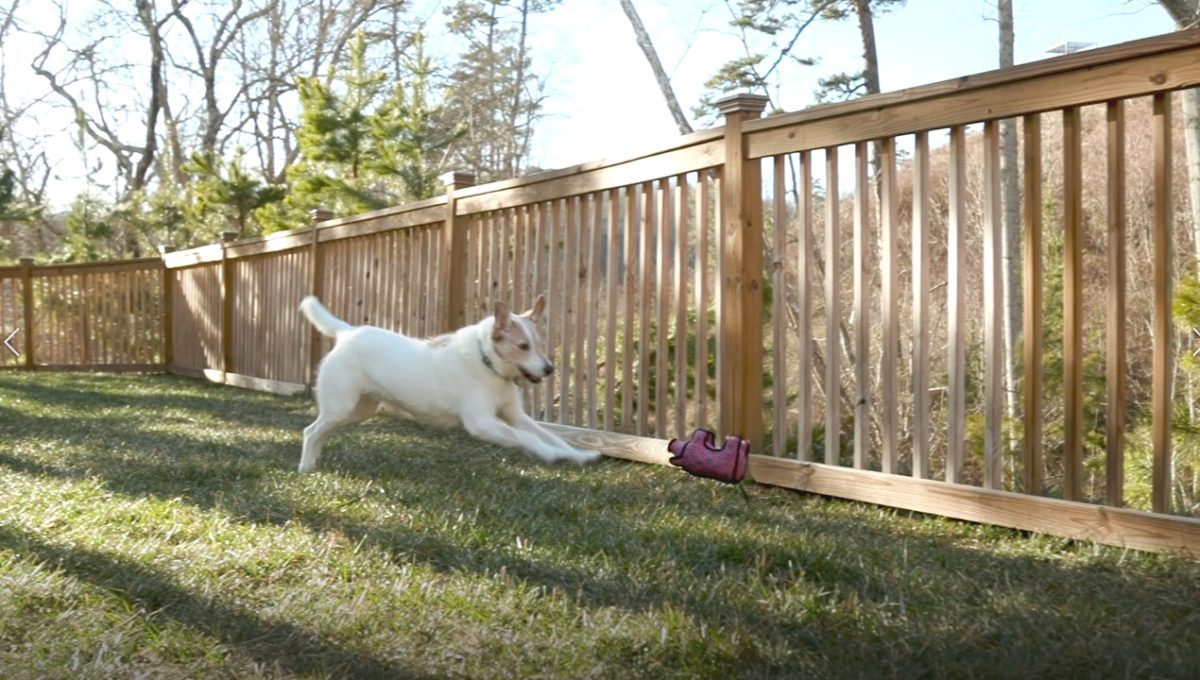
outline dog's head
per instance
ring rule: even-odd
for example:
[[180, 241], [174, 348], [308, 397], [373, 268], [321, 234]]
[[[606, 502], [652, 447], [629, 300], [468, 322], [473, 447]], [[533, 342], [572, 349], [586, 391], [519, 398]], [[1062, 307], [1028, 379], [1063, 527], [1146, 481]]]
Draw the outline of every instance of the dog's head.
[[554, 372], [554, 366], [544, 352], [537, 327], [543, 316], [546, 305], [545, 295], [539, 295], [531, 309], [520, 315], [513, 314], [504, 303], [496, 301], [494, 311], [494, 322], [491, 333], [492, 346], [495, 354], [502, 363], [512, 367], [528, 382], [537, 383]]

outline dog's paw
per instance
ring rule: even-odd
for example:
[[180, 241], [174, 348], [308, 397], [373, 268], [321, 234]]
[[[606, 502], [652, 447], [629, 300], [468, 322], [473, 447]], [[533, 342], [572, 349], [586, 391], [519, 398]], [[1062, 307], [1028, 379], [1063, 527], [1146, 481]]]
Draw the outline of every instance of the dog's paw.
[[311, 471], [316, 467], [314, 462], [301, 461], [298, 467], [298, 473], [306, 473]]

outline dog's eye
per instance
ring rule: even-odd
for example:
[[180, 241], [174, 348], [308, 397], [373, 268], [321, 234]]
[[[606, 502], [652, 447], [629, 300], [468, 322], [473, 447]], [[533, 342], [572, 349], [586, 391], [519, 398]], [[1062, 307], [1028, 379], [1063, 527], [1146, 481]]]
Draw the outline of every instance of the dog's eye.
[[518, 345], [518, 348], [522, 351], [529, 351], [531, 345], [527, 342], [523, 342]]

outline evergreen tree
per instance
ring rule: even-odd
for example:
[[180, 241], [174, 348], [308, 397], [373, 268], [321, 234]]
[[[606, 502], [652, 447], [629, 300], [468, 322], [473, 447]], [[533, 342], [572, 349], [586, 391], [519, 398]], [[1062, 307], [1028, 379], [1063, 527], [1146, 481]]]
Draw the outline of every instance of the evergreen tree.
[[366, 58], [367, 42], [361, 33], [351, 47], [349, 66], [336, 74], [330, 86], [316, 78], [300, 79], [298, 90], [303, 111], [298, 136], [303, 159], [288, 170], [290, 192], [283, 205], [274, 210], [274, 219], [297, 227], [311, 208], [325, 208], [342, 215], [365, 212], [433, 195], [438, 189], [436, 178], [445, 165], [448, 150], [462, 134], [461, 129], [449, 123], [441, 107], [430, 104], [434, 67], [425, 55], [420, 34], [414, 41], [415, 56], [405, 62], [411, 78], [407, 84], [389, 84], [386, 72], [369, 69]]
[[227, 164], [212, 155], [196, 153], [184, 168], [197, 177], [191, 184], [193, 196], [193, 224], [201, 232], [219, 232], [231, 225], [241, 237], [252, 235], [260, 231], [258, 222], [252, 219], [255, 212], [265, 206], [282, 200], [286, 193], [284, 187], [268, 184], [247, 172], [242, 165], [243, 152], [239, 147], [232, 161]]
[[433, 197], [441, 188], [438, 177], [445, 168], [450, 151], [466, 132], [465, 125], [449, 123], [444, 107], [430, 104], [430, 95], [435, 69], [425, 53], [423, 36], [418, 33], [414, 40], [415, 55], [403, 63], [411, 78], [407, 88], [402, 84], [397, 87], [392, 96], [381, 105], [371, 121], [375, 153], [368, 162], [368, 168], [378, 176], [399, 178], [405, 200], [417, 200]]
[[108, 218], [111, 206], [87, 193], [77, 194], [65, 221], [66, 233], [63, 240], [62, 250], [56, 259], [62, 259], [68, 261], [92, 261], [102, 259], [120, 250], [114, 242], [114, 230]]

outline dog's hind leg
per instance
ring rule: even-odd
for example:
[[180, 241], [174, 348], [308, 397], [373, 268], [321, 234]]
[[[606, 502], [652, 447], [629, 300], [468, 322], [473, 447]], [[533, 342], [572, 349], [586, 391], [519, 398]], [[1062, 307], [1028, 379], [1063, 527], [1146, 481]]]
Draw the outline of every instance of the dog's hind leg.
[[316, 420], [305, 428], [301, 461], [298, 468], [301, 473], [312, 470], [317, 464], [325, 438], [335, 429], [367, 419], [378, 411], [379, 401], [372, 397], [362, 394], [355, 403], [345, 398], [331, 398], [323, 400], [318, 399], [320, 411]]

